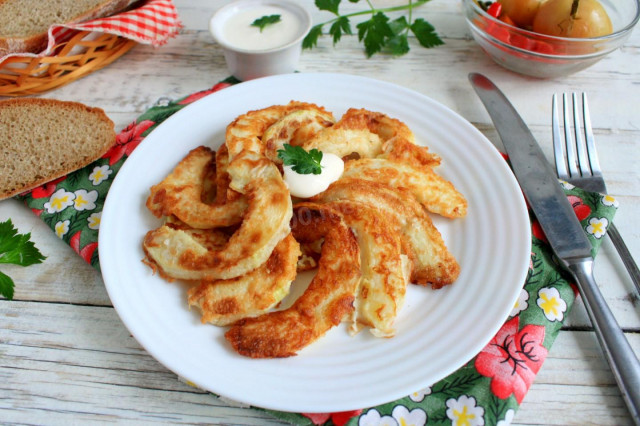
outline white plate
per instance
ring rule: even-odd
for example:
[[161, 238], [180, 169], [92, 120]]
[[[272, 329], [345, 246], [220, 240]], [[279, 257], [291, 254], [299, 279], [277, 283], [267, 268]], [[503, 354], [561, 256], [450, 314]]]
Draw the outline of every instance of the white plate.
[[[523, 198], [514, 177], [495, 148], [475, 127], [451, 110], [412, 90], [376, 80], [340, 74], [290, 74], [255, 80], [233, 86], [199, 100], [170, 117], [138, 146], [114, 180], [103, 212], [99, 243], [100, 261], [105, 284], [116, 311], [135, 338], [156, 359], [178, 375], [204, 389], [244, 403], [275, 410], [305, 412], [333, 412], [363, 408], [395, 400], [437, 382], [466, 363], [486, 345], [507, 318], [524, 283], [530, 256], [530, 226]], [[396, 321], [397, 335], [390, 339], [374, 338], [367, 331], [351, 338], [342, 324], [292, 358], [256, 360], [237, 355], [224, 340], [224, 328], [201, 324], [197, 310], [188, 311], [185, 285], [166, 282], [144, 265], [141, 245], [144, 233], [160, 224], [144, 206], [150, 187], [163, 179], [189, 150], [203, 144], [216, 147], [223, 142], [225, 128], [234, 118], [250, 110], [285, 103], [293, 99], [322, 105], [339, 117], [350, 107], [359, 107], [388, 114], [405, 122], [414, 132], [418, 142], [426, 144], [444, 160], [438, 171], [467, 197], [469, 205], [467, 218], [454, 220], [433, 219], [462, 268], [456, 283], [438, 291], [411, 285], [404, 305]]]

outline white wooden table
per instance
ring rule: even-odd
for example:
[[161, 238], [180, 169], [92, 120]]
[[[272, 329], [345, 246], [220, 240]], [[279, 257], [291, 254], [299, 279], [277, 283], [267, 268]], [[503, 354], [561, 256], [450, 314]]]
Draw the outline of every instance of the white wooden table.
[[[113, 309], [100, 276], [25, 207], [15, 200], [0, 201], [0, 221], [11, 218], [21, 232], [31, 232], [34, 242], [48, 258], [43, 264], [23, 268], [3, 265], [1, 270], [15, 278], [16, 286], [14, 301], [0, 300], [0, 423], [56, 424], [114, 422], [127, 424], [140, 423], [281, 424], [272, 418], [257, 411], [233, 407], [183, 383], [151, 357], [131, 337]], [[640, 205], [640, 32], [637, 28], [625, 46], [594, 66], [573, 76], [548, 80], [539, 80], [516, 75], [495, 65], [471, 39], [458, 0], [434, 0], [415, 12], [433, 23], [446, 44], [433, 50], [412, 45], [411, 53], [399, 58], [380, 56], [366, 59], [356, 37], [346, 37], [334, 48], [328, 36], [321, 39], [318, 48], [304, 52], [298, 69], [303, 72], [344, 72], [391, 81], [427, 95], [458, 112], [497, 144], [498, 138], [487, 114], [467, 81], [468, 72], [482, 72], [499, 84], [529, 125], [551, 161], [550, 103], [553, 92], [588, 91], [597, 141], [608, 188], [621, 204], [615, 221], [636, 259], [640, 259], [640, 227], [636, 226]], [[184, 28], [179, 36], [160, 49], [140, 45], [107, 68], [43, 96], [81, 102], [103, 108], [116, 124], [118, 132], [161, 97], [177, 98], [203, 89], [228, 76], [222, 52], [207, 32], [208, 17], [225, 1], [175, 0]], [[627, 411], [601, 352], [581, 301], [577, 301], [545, 363], [515, 417], [514, 424], [575, 424], [620, 425], [629, 424]], [[603, 245], [596, 263], [596, 276], [605, 297], [636, 352], [640, 354], [640, 300], [609, 239]], [[318, 22], [327, 15], [317, 12], [311, 0], [303, 0]], [[364, 8], [364, 2], [355, 6], [345, 1], [343, 7]]]

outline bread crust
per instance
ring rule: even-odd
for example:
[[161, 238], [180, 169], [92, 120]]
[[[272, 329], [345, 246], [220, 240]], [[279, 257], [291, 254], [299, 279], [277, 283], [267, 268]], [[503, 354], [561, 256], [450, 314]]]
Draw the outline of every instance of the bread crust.
[[[77, 102], [38, 98], [21, 98], [0, 101], [0, 147], [4, 157], [0, 169], [0, 200], [10, 197], [35, 188], [45, 183], [66, 175], [89, 164], [103, 156], [116, 143], [116, 135], [113, 122], [102, 109], [85, 105]], [[25, 160], [25, 156], [34, 154], [25, 150], [25, 141], [37, 139], [47, 127], [68, 119], [69, 117], [90, 122], [95, 131], [91, 136], [68, 134], [68, 139], [64, 141], [50, 141], [32, 146], [33, 150], [55, 156], [58, 161], [34, 165], [39, 167], [14, 169]], [[82, 158], [69, 158], [69, 150], [53, 149], [53, 143], [64, 144], [68, 147], [82, 148]], [[14, 129], [20, 124], [15, 121], [24, 121], [29, 122], [24, 128]], [[36, 120], [32, 116], [44, 114], [42, 120]], [[93, 143], [87, 144], [89, 138]]]
[[[0, 33], [0, 57], [12, 53], [38, 53], [46, 48], [48, 37], [48, 27], [37, 33], [22, 37], [17, 37]], [[49, 25], [60, 24], [74, 24], [111, 15], [121, 11], [125, 9], [138, 0], [106, 0], [74, 17], [64, 22], [50, 22]], [[7, 13], [2, 10], [3, 6], [9, 2], [9, 0], [0, 1], [0, 13]], [[57, 1], [47, 3], [53, 5], [61, 4], [63, 2]], [[76, 0], [64, 0], [71, 2]]]

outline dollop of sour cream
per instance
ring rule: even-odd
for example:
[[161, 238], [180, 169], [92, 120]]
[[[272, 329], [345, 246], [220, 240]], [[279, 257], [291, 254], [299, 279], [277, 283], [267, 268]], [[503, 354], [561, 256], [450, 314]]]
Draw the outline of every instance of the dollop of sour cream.
[[[225, 40], [236, 48], [253, 51], [262, 51], [277, 48], [288, 44], [300, 36], [303, 30], [302, 23], [298, 16], [283, 7], [273, 6], [258, 6], [255, 7], [243, 9], [228, 18], [223, 27], [223, 33]], [[258, 27], [250, 25], [257, 19], [269, 15], [280, 15], [280, 21], [271, 25], [267, 25], [262, 31]]]
[[300, 174], [293, 170], [292, 166], [283, 166], [284, 174], [284, 180], [288, 187], [291, 195], [300, 198], [309, 198], [322, 192], [328, 188], [330, 184], [338, 180], [341, 176], [344, 170], [344, 161], [339, 157], [330, 153], [324, 153], [320, 163], [322, 170], [320, 174]]

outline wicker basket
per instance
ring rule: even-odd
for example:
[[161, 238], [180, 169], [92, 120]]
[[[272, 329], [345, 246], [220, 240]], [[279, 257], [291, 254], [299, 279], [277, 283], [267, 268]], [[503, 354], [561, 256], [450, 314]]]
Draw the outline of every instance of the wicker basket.
[[0, 64], [0, 96], [15, 96], [36, 95], [62, 86], [108, 65], [128, 51], [135, 45], [135, 41], [115, 35], [84, 31], [78, 31], [71, 38], [55, 47], [54, 55], [42, 57], [9, 57]]

